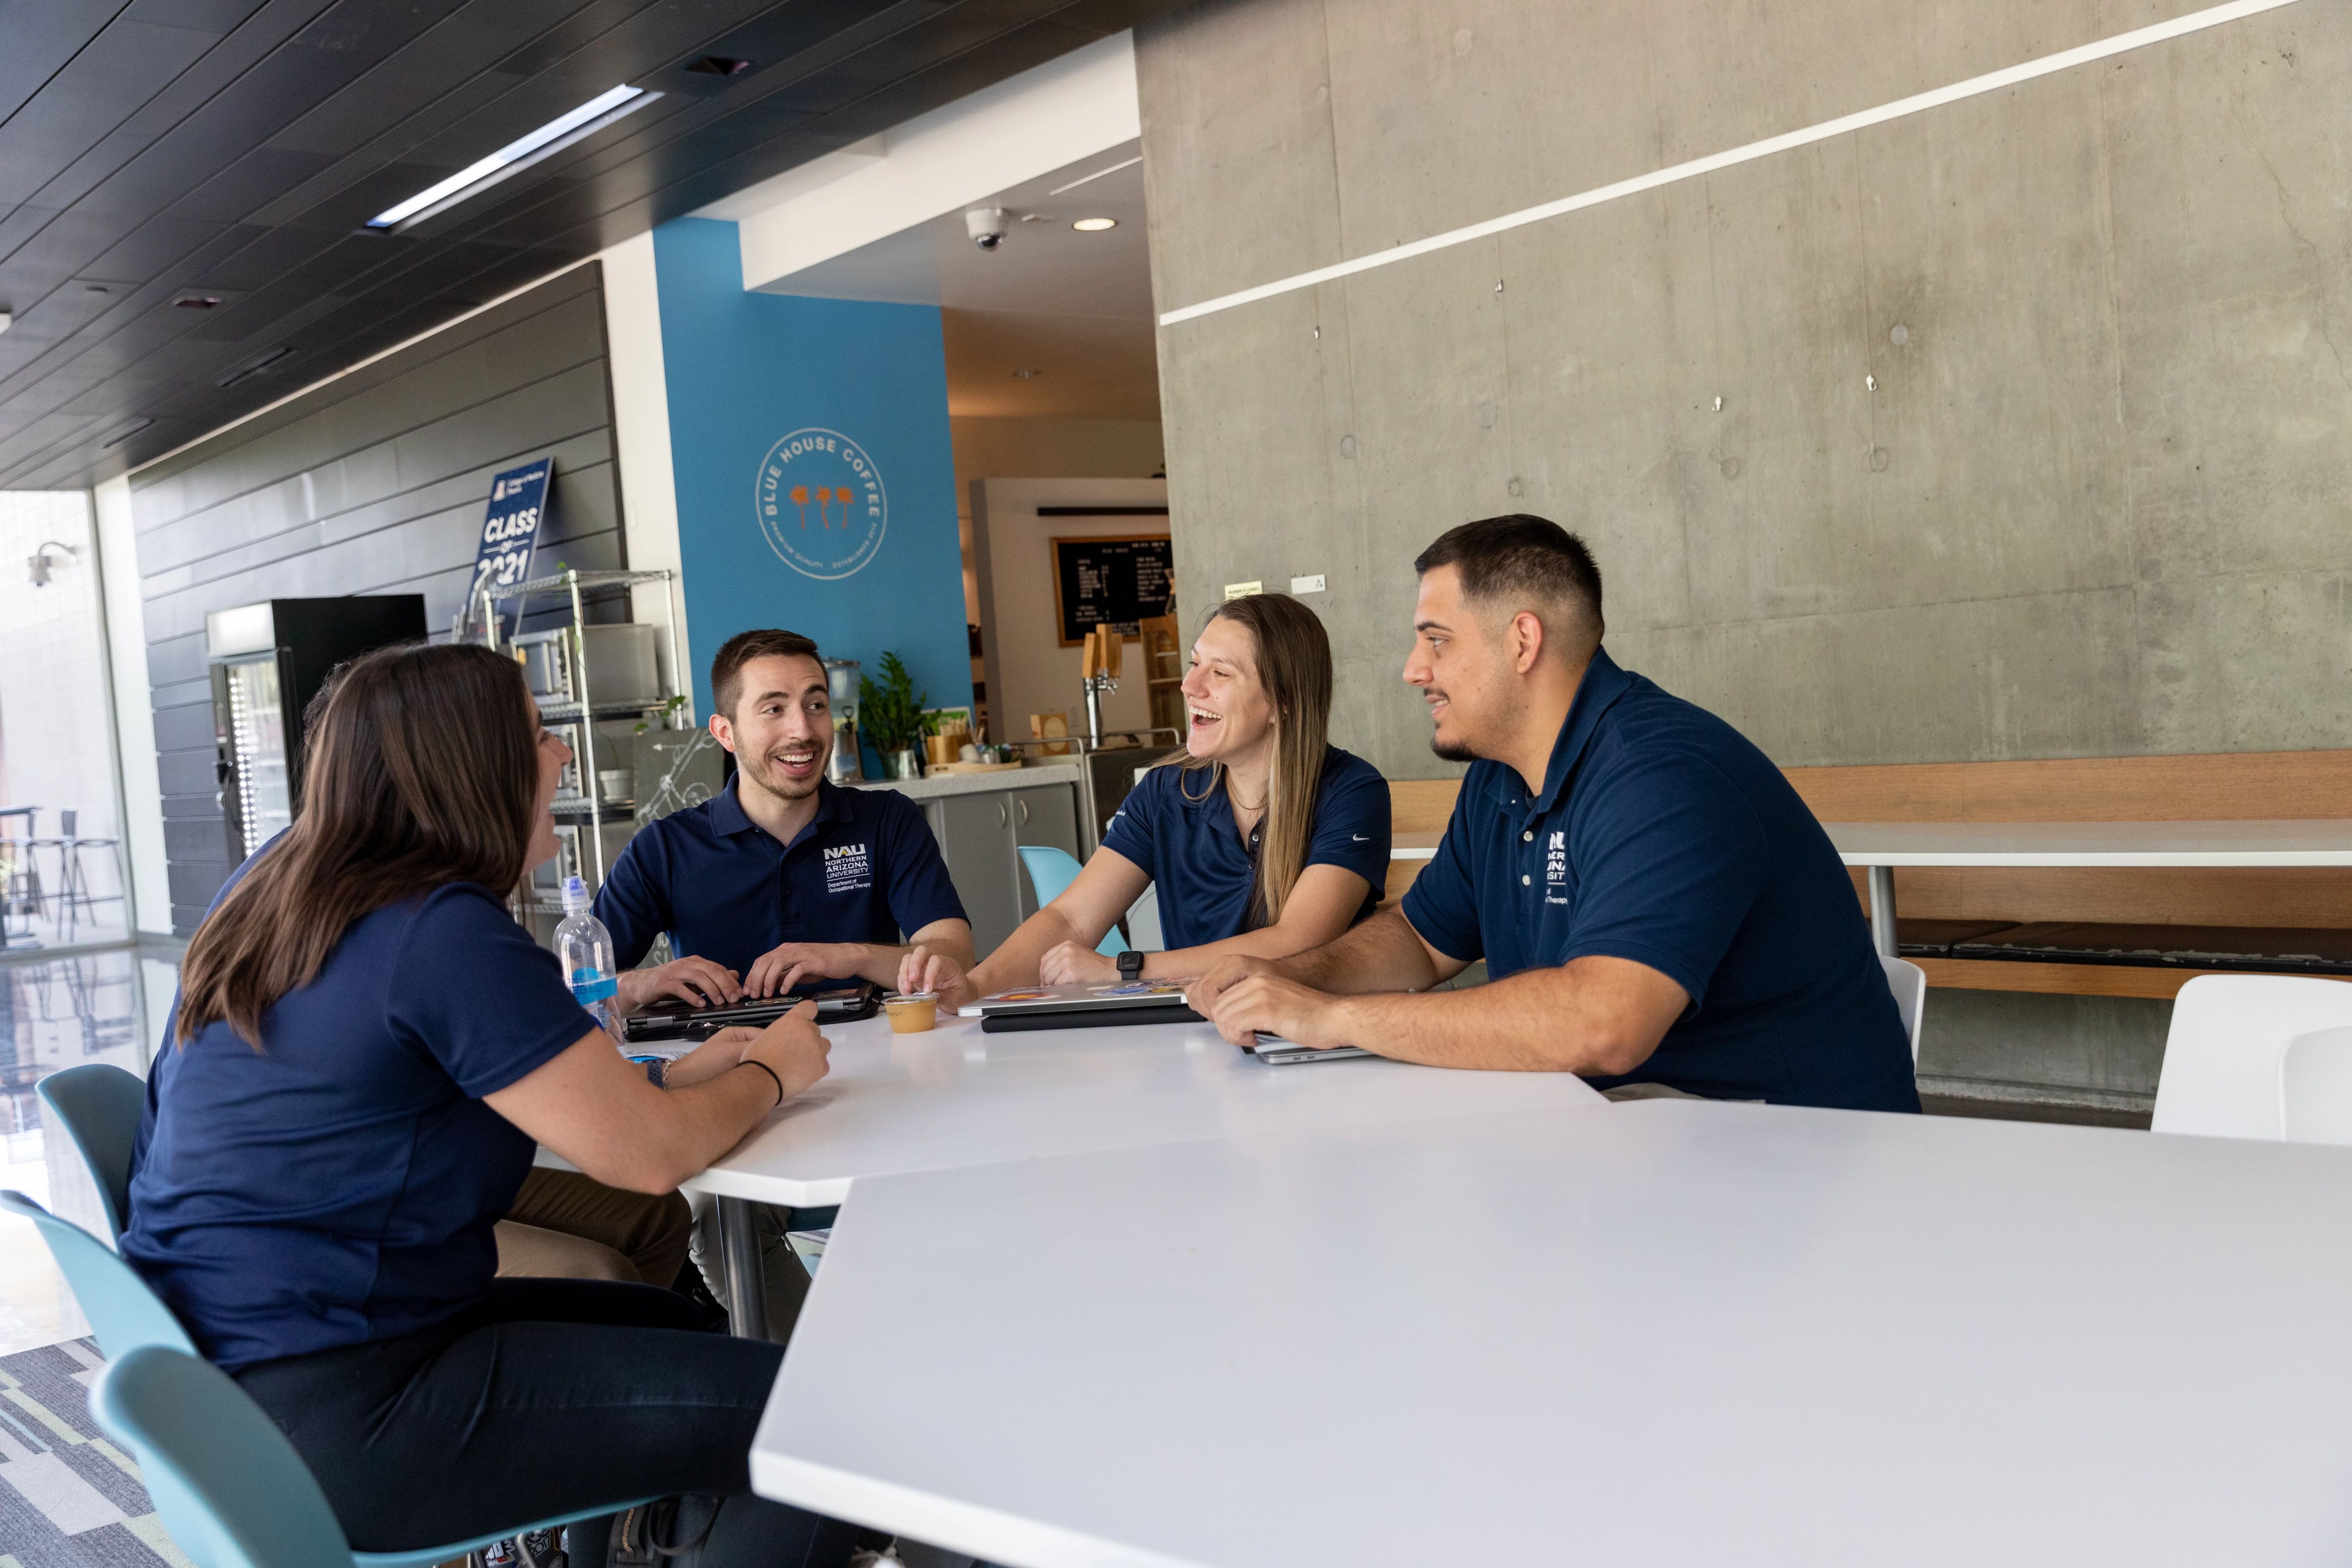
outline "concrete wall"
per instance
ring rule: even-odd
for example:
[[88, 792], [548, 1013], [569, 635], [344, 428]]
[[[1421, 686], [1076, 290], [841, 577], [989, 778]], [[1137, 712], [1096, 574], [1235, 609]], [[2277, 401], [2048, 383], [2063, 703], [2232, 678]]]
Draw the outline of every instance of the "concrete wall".
[[[434, 634], [446, 637], [468, 584], [493, 473], [548, 452], [555, 456], [551, 517], [539, 542], [539, 563], [593, 569], [622, 565], [599, 268], [585, 265], [132, 475], [131, 490], [165, 830], [173, 930], [189, 932], [232, 867], [215, 773], [215, 744], [205, 637], [205, 613], [273, 598], [422, 592]], [[617, 601], [603, 613], [623, 619]]]
[[[1610, 646], [1621, 661], [1730, 719], [1785, 765], [2343, 746], [2352, 736], [2352, 8], [2306, 3], [1339, 280], [1162, 328], [1160, 357], [1181, 596], [1189, 627], [1226, 581], [1323, 571], [1340, 677], [1337, 739], [1397, 776], [1438, 775], [1423, 710], [1400, 681], [1416, 549], [1454, 521], [1515, 509], [1549, 514], [1589, 538], [1609, 579]], [[1816, 0], [1794, 8], [1675, 0], [1210, 0], [1138, 34], [1157, 304], [1165, 311], [1790, 131], [2190, 11], [2194, 0]], [[2165, 1009], [2150, 1004], [2122, 1025], [2148, 1082]], [[2032, 1032], [2026, 998], [1984, 1028]], [[2114, 1079], [2114, 1054], [2052, 1072]]]

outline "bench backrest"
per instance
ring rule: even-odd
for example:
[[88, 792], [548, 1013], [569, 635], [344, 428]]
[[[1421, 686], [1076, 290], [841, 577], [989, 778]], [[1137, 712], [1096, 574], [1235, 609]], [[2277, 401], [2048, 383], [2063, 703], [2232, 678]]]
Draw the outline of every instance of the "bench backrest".
[[[2352, 818], [2352, 750], [1793, 768], [1785, 775], [1822, 821], [2155, 821]], [[1898, 906], [1906, 917], [1956, 920], [2066, 921], [2281, 928], [2352, 929], [2352, 872], [2336, 870], [2200, 868], [2115, 870], [1906, 868], [1897, 872]], [[1393, 824], [1399, 832], [1439, 829], [1450, 814], [1458, 780], [1392, 781]], [[1420, 863], [1392, 864], [1387, 896], [1399, 897]], [[1857, 899], [1867, 897], [1856, 870]]]

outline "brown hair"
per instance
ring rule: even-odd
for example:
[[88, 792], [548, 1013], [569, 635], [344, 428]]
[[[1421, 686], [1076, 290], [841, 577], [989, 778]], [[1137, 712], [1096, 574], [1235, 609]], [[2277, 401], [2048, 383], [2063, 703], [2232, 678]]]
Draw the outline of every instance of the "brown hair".
[[[1301, 874], [1310, 841], [1317, 793], [1327, 746], [1334, 679], [1328, 636], [1317, 616], [1293, 597], [1262, 594], [1224, 600], [1209, 619], [1232, 619], [1253, 634], [1257, 678], [1276, 708], [1276, 739], [1251, 913], [1254, 925], [1275, 923]], [[1169, 759], [1187, 771], [1213, 770], [1208, 789], [1200, 799], [1223, 783], [1223, 764], [1186, 755]]]
[[352, 924], [374, 910], [451, 882], [473, 882], [503, 896], [526, 871], [539, 788], [538, 723], [521, 668], [507, 658], [475, 645], [411, 645], [372, 651], [342, 667], [312, 710], [299, 816], [199, 927], [183, 961], [176, 1037], [183, 1045], [213, 1022], [225, 1020], [258, 1050], [262, 1017], [278, 999], [311, 982]]
[[822, 672], [823, 663], [816, 642], [803, 635], [782, 629], [754, 629], [737, 634], [723, 643], [713, 660], [709, 676], [715, 711], [731, 721], [741, 694], [741, 668], [748, 661], [763, 657], [803, 657], [816, 660]]
[[1446, 565], [1458, 567], [1465, 601], [1510, 615], [1533, 609], [1549, 633], [1560, 636], [1560, 652], [1573, 661], [1587, 658], [1600, 644], [1604, 629], [1601, 576], [1596, 563], [1582, 541], [1553, 522], [1530, 514], [1507, 514], [1459, 525], [1440, 536], [1413, 561], [1417, 574]]

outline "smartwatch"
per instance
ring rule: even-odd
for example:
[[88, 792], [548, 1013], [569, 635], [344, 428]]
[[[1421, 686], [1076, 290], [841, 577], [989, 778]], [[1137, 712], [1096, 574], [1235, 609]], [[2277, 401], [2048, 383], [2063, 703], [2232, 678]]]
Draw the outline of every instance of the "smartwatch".
[[1144, 953], [1129, 948], [1117, 955], [1117, 968], [1122, 981], [1132, 982], [1140, 978], [1144, 963]]

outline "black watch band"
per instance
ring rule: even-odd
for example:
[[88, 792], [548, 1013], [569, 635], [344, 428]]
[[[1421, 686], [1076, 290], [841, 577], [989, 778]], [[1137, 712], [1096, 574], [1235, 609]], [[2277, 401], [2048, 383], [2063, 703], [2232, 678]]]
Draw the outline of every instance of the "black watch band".
[[1138, 951], [1130, 949], [1118, 954], [1116, 960], [1118, 973], [1123, 980], [1133, 981], [1140, 977], [1144, 963], [1144, 954]]

